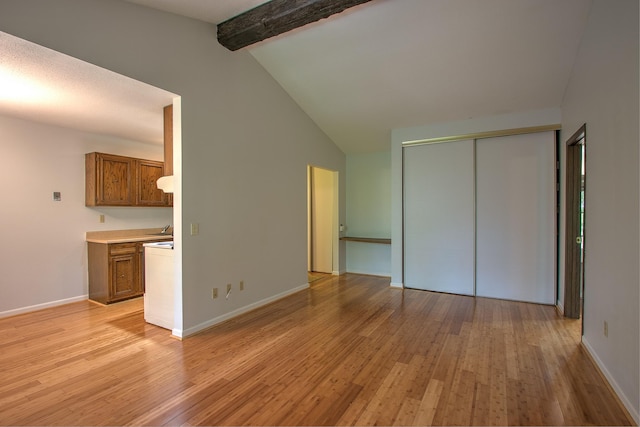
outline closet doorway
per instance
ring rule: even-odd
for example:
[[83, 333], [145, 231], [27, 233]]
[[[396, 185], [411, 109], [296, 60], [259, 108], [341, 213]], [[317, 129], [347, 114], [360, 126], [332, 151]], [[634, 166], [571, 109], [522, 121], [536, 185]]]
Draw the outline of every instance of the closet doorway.
[[555, 131], [537, 131], [485, 136], [432, 143], [403, 146], [404, 283], [405, 287], [425, 290], [547, 304], [554, 304], [556, 299], [556, 244]]

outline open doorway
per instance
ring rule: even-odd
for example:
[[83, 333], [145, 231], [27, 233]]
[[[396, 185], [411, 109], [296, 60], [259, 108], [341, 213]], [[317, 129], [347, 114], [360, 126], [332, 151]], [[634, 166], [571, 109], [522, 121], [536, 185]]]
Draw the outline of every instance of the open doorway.
[[338, 240], [337, 215], [338, 209], [337, 172], [313, 166], [308, 166], [307, 180], [308, 184], [308, 264], [309, 282], [333, 273], [338, 270], [336, 265]]
[[586, 172], [586, 125], [584, 125], [566, 142], [566, 187], [565, 204], [566, 216], [565, 239], [565, 290], [564, 313], [566, 317], [578, 319], [582, 315], [584, 299], [584, 277], [585, 225], [584, 208], [585, 204]]

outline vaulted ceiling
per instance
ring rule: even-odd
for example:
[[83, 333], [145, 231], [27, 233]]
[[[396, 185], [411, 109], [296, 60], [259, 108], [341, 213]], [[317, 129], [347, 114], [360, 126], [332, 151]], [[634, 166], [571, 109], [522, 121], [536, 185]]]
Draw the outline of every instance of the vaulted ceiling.
[[[390, 131], [396, 128], [560, 106], [589, 14], [591, 0], [373, 0], [328, 18], [243, 49], [248, 51], [337, 145], [346, 153], [370, 152], [389, 149]], [[217, 24], [265, 2], [260, 0], [126, 0], [133, 3]]]
[[[570, 75], [591, 6], [591, 0], [374, 0], [327, 19], [245, 49], [249, 51], [321, 128], [347, 153], [389, 149], [390, 129], [433, 123], [561, 106], [565, 88]], [[208, 0], [129, 0], [137, 3], [208, 21], [217, 24], [249, 7], [258, 5], [264, 1]]]

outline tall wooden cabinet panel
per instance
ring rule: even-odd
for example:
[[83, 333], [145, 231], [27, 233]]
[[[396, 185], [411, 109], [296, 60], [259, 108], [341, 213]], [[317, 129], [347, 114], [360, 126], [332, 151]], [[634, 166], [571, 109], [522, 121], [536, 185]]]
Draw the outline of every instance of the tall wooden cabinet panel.
[[[173, 104], [165, 106], [163, 110], [164, 128], [164, 175], [169, 176], [173, 175]], [[173, 193], [167, 193], [167, 202], [169, 206], [173, 206]]]
[[164, 132], [164, 157], [165, 169], [164, 171], [165, 175], [173, 175], [173, 104], [165, 106], [163, 110]]

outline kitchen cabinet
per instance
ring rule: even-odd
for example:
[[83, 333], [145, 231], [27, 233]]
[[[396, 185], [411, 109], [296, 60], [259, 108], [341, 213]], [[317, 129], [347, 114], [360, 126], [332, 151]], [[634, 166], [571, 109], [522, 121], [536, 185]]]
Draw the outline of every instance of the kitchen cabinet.
[[88, 206], [130, 206], [134, 204], [133, 192], [134, 168], [134, 162], [132, 158], [100, 153], [90, 153], [85, 155], [85, 204]]
[[168, 195], [157, 188], [156, 181], [164, 175], [164, 163], [156, 161], [138, 159], [136, 162], [136, 206], [168, 206]]
[[[150, 241], [142, 242], [104, 243], [88, 242], [89, 299], [105, 304], [116, 302], [136, 297], [142, 296], [144, 292], [144, 249], [143, 244]], [[154, 240], [161, 241], [172, 240], [171, 238]]]
[[142, 284], [139, 277], [140, 271], [140, 260], [137, 251], [138, 243], [131, 243], [127, 244], [117, 244], [109, 245], [109, 271], [110, 275], [109, 292], [109, 299], [112, 301], [138, 296], [142, 293]]
[[148, 207], [152, 206], [163, 207], [172, 206], [172, 200], [161, 190], [157, 189], [156, 183], [157, 179], [164, 175], [164, 162], [134, 158], [123, 156], [94, 152], [85, 155], [85, 205], [90, 207], [97, 206], [129, 206]]

